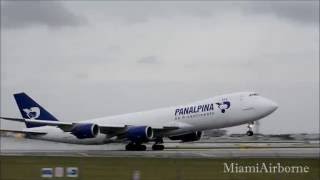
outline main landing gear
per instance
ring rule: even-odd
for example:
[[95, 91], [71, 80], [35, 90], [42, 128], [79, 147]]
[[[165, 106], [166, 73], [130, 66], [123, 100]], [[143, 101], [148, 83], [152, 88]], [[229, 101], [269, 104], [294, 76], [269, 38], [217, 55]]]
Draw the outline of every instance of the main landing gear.
[[125, 147], [127, 151], [145, 151], [146, 150], [146, 146], [138, 143], [134, 143], [130, 142], [130, 143], [125, 146], [127, 147]]
[[[137, 143], [131, 142], [125, 146], [125, 149], [128, 151], [145, 151], [147, 149], [145, 145], [140, 144], [142, 143]], [[156, 138], [155, 140], [155, 144], [152, 145], [152, 150], [157, 151], [159, 151], [164, 150], [163, 139], [161, 138]]]
[[155, 139], [155, 143], [152, 147], [152, 150], [157, 151], [155, 150], [159, 151], [164, 150], [164, 145], [162, 145], [163, 143], [163, 139], [161, 138], [157, 138]]
[[253, 129], [252, 131], [254, 124], [253, 122], [250, 122], [247, 127], [248, 127], [249, 130], [246, 132], [246, 135], [251, 136], [253, 135]]

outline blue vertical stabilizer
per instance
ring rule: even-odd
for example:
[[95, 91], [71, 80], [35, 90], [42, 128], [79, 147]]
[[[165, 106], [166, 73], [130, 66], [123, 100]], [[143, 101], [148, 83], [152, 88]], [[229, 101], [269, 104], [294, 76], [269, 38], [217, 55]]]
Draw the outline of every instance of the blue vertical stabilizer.
[[[55, 117], [42, 107], [26, 94], [24, 93], [17, 93], [19, 94], [14, 94], [14, 97], [19, 108], [19, 110], [21, 114], [24, 119], [34, 119], [41, 120], [54, 121], [58, 121]], [[26, 123], [27, 128], [38, 127], [42, 125], [34, 125], [30, 123]]]

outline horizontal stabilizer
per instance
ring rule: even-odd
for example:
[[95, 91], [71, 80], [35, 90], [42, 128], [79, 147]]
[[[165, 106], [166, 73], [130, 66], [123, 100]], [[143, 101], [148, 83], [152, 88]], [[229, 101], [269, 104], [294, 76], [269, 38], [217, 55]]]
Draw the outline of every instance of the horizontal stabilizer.
[[12, 121], [25, 122], [25, 119], [21, 118], [14, 118], [4, 117], [0, 117], [0, 119], [8, 120]]
[[0, 129], [0, 132], [6, 132], [17, 133], [29, 135], [44, 135], [48, 133], [45, 132], [33, 132], [29, 131], [17, 130], [12, 130]]

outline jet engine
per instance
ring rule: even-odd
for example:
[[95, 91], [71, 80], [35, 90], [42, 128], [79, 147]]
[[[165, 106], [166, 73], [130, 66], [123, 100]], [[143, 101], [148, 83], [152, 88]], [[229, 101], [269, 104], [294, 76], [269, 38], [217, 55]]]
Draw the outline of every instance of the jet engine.
[[202, 131], [197, 131], [190, 133], [181, 135], [173, 136], [169, 137], [169, 139], [174, 140], [182, 140], [180, 141], [185, 142], [196, 141], [200, 139], [202, 135]]
[[79, 139], [93, 138], [96, 137], [99, 132], [99, 128], [98, 125], [89, 123], [85, 123], [87, 124], [77, 124], [71, 129], [71, 133]]
[[147, 142], [153, 138], [153, 129], [151, 127], [147, 126], [131, 126], [133, 127], [129, 127], [126, 134], [127, 138], [131, 141], [137, 143]]

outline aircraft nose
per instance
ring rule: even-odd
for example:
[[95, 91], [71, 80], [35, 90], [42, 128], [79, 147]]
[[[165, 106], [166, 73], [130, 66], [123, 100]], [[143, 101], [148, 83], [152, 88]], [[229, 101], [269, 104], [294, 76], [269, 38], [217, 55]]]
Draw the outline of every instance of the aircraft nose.
[[268, 113], [269, 114], [273, 112], [278, 108], [278, 104], [271, 100], [264, 98], [263, 102], [264, 100], [264, 105], [265, 109]]

